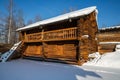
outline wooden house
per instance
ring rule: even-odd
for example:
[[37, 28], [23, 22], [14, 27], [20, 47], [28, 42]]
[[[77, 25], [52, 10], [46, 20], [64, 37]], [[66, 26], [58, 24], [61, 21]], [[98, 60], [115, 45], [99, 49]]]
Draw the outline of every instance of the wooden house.
[[98, 48], [100, 53], [102, 54], [107, 52], [111, 52], [115, 51], [115, 48], [117, 44], [120, 44], [120, 26], [114, 26], [112, 27], [108, 27], [99, 29], [99, 33], [97, 35], [98, 41], [99, 43]]
[[87, 61], [88, 59], [88, 54], [92, 53], [97, 51], [97, 47], [96, 34], [98, 32], [97, 21], [97, 10], [95, 6], [91, 7], [79, 10], [68, 13], [55, 17], [41, 21], [31, 24], [22, 28], [17, 29], [17, 30], [19, 33], [19, 37], [22, 42], [23, 42], [24, 48], [22, 52], [23, 53], [23, 57], [32, 57], [46, 60], [50, 61], [51, 60], [55, 60], [65, 62], [73, 62], [78, 63], [82, 60]]

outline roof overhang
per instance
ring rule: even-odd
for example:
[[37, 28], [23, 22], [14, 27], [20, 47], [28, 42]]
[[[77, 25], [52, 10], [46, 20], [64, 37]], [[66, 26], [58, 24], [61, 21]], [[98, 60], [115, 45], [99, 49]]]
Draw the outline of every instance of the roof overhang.
[[40, 26], [47, 25], [53, 23], [62, 21], [75, 18], [78, 17], [84, 16], [89, 14], [93, 12], [94, 11], [96, 11], [97, 14], [98, 12], [96, 8], [96, 6], [91, 6], [93, 7], [90, 7], [79, 10], [68, 13], [55, 17], [41, 21], [34, 23], [24, 27], [20, 28], [19, 28], [15, 31], [19, 31], [28, 30], [32, 28], [34, 28]]
[[120, 26], [114, 26], [110, 27], [100, 28], [99, 30], [103, 31], [108, 30], [116, 29], [120, 29]]

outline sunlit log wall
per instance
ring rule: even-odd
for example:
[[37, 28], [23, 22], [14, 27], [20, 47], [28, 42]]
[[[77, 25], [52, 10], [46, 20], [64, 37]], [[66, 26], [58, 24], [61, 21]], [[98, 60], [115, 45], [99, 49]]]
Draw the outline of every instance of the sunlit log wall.
[[78, 38], [79, 36], [78, 40], [79, 38], [79, 45], [80, 53], [80, 57], [84, 59], [84, 60], [88, 60], [88, 54], [92, 53], [97, 51], [97, 45], [96, 34], [98, 31], [98, 29], [96, 21], [96, 14], [97, 13], [93, 12], [91, 14], [86, 16], [82, 18], [80, 18], [80, 20], [78, 22], [78, 26], [79, 30], [78, 28], [79, 31], [78, 36], [79, 34]]
[[88, 56], [90, 53], [97, 52], [97, 47], [96, 34], [98, 30], [97, 26], [96, 17], [96, 12], [92, 12], [91, 14], [80, 17], [63, 21], [50, 24], [36, 27], [32, 29], [28, 30], [21, 31], [20, 34], [20, 40], [22, 40], [26, 46], [26, 48], [24, 52], [23, 51], [23, 56], [27, 56], [38, 57], [46, 59], [51, 59], [58, 60], [66, 62], [68, 61], [70, 62], [74, 62], [79, 63], [81, 60], [86, 61], [88, 60]]

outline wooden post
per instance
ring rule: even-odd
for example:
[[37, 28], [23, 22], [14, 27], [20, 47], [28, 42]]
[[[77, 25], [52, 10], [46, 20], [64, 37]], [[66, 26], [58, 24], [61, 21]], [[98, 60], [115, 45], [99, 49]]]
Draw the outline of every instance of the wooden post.
[[44, 38], [44, 29], [42, 29], [42, 34], [41, 39], [43, 42]]
[[82, 64], [81, 61], [80, 48], [80, 41], [78, 41], [77, 49], [75, 50], [77, 50], [76, 54], [77, 52], [76, 56], [77, 54], [77, 61], [78, 65], [81, 65]]
[[42, 44], [42, 55], [43, 59], [47, 58], [45, 56], [45, 50], [44, 52], [45, 48], [44, 50], [45, 46], [44, 37], [44, 29], [42, 27], [42, 38], [41, 36]]

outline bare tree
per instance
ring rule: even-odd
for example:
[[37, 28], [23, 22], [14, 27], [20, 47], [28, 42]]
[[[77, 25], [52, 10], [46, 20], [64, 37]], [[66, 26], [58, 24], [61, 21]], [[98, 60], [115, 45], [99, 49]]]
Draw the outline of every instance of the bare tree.
[[0, 43], [4, 43], [4, 36], [5, 38], [4, 33], [4, 29], [3, 25], [4, 27], [1, 15], [0, 18]]
[[13, 4], [13, 0], [9, 0], [9, 3], [7, 9], [8, 16], [6, 18], [6, 25], [5, 23], [6, 31], [7, 43], [10, 44], [14, 44], [16, 41], [16, 28], [17, 30], [16, 26], [17, 28], [16, 17], [15, 6]]
[[33, 23], [33, 20], [28, 20], [27, 23], [27, 25], [29, 25]]
[[[25, 26], [25, 24], [23, 16], [23, 11], [22, 10], [18, 10], [16, 14], [16, 27], [17, 29]], [[19, 40], [19, 34], [17, 33], [15, 34], [16, 40], [17, 43]]]
[[42, 20], [40, 16], [41, 15], [36, 15], [34, 19], [34, 22], [37, 22]]
[[24, 27], [25, 25], [24, 19], [23, 16], [23, 11], [22, 10], [18, 10], [16, 16], [16, 24], [17, 28]]
[[31, 19], [27, 21], [27, 25], [30, 25], [31, 24], [42, 20], [40, 16], [41, 15], [36, 15], [33, 20]]
[[101, 28], [109, 27], [106, 25], [106, 24], [102, 24]]
[[77, 10], [77, 8], [75, 7], [70, 7], [69, 9], [69, 13], [70, 12]]
[[70, 12], [77, 10], [77, 8], [75, 7], [70, 7], [70, 8], [66, 10], [65, 8], [62, 13], [63, 14]]
[[8, 35], [7, 39], [8, 37], [7, 43], [10, 44], [11, 43], [12, 35], [13, 23], [13, 0], [9, 0], [8, 11], [8, 18], [7, 16], [8, 21], [7, 19], [8, 23], [7, 22], [6, 27], [8, 28], [7, 37]]
[[13, 44], [17, 41], [18, 33], [17, 35], [16, 30], [17, 28], [25, 26], [24, 21], [23, 14], [22, 10], [17, 10], [14, 5], [13, 2], [13, 0], [8, 0], [9, 2], [7, 6], [8, 7], [4, 9], [7, 11], [3, 14], [0, 14], [0, 28], [1, 26], [3, 30], [1, 31], [4, 31], [5, 38], [5, 42], [9, 44]]
[[[6, 14], [2, 12], [0, 12], [0, 26], [1, 32], [0, 30], [1, 36], [3, 39], [2, 38], [1, 42], [6, 43], [7, 43], [7, 35], [6, 34], [8, 30], [6, 29], [9, 29], [5, 26], [8, 25], [6, 23], [8, 22], [8, 18]], [[6, 30], [7, 30], [7, 31], [6, 32]]]

